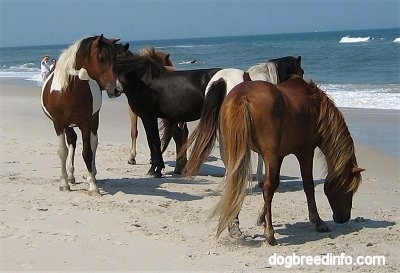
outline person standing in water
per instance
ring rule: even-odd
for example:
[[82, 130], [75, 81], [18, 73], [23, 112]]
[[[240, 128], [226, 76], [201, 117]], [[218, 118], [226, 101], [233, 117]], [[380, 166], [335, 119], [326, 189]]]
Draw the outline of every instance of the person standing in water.
[[49, 67], [50, 67], [50, 71], [54, 71], [53, 70], [56, 64], [56, 59], [52, 59], [51, 63]]
[[41, 73], [42, 81], [44, 82], [49, 75], [51, 70], [49, 64], [48, 65], [49, 56], [47, 55], [45, 55], [42, 60], [41, 63]]

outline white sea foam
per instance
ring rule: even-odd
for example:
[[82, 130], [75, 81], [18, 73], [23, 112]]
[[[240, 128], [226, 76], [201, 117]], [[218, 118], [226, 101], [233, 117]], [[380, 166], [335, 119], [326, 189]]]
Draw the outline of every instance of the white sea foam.
[[400, 43], [400, 37], [398, 37], [394, 39], [393, 42], [398, 43]]
[[0, 69], [0, 78], [11, 78], [22, 79], [30, 81], [41, 82], [40, 68], [38, 68], [36, 64], [32, 63], [25, 63], [20, 65], [4, 66]]
[[360, 108], [377, 109], [395, 109], [400, 110], [400, 84], [387, 84], [381, 85], [359, 84], [321, 84], [319, 87], [327, 93], [330, 98], [332, 98], [335, 103], [338, 107]]
[[368, 42], [372, 40], [370, 36], [364, 37], [355, 37], [345, 36], [344, 38], [343, 36], [339, 42], [340, 43], [357, 43]]

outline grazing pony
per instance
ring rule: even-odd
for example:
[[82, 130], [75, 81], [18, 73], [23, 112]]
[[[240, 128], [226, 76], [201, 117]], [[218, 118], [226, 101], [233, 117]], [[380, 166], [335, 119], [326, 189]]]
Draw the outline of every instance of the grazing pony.
[[[124, 87], [124, 91], [133, 110], [142, 120], [145, 130], [151, 154], [151, 166], [147, 174], [157, 177], [162, 177], [161, 170], [165, 167], [164, 162], [162, 157], [161, 144], [158, 127], [157, 118], [167, 119], [173, 124], [177, 124], [183, 122], [193, 121], [199, 119], [203, 105], [205, 88], [213, 75], [221, 69], [218, 68], [180, 71], [176, 71], [168, 69], [164, 66], [154, 62], [151, 58], [130, 53], [130, 54], [120, 54], [117, 59], [117, 69]], [[186, 158], [183, 164], [178, 159], [176, 169], [182, 169], [186, 162]]]
[[[314, 151], [318, 146], [327, 160], [327, 174], [324, 190], [333, 212], [333, 220], [338, 223], [346, 223], [351, 216], [352, 198], [361, 182], [360, 172], [364, 169], [358, 168], [353, 141], [342, 114], [330, 99], [315, 84], [306, 82], [298, 76], [276, 85], [262, 81], [244, 82], [236, 86], [225, 99], [220, 109], [219, 122], [220, 144], [222, 148], [222, 158], [226, 167], [226, 176], [224, 180], [224, 189], [220, 200], [213, 214], [219, 216], [217, 236], [237, 218], [245, 196], [246, 189], [251, 171], [250, 160], [251, 149], [262, 155], [266, 170], [266, 175], [262, 190], [264, 202], [263, 210], [259, 218], [259, 223], [265, 223], [265, 232], [266, 241], [271, 245], [276, 245], [272, 223], [271, 206], [273, 195], [279, 184], [279, 177], [282, 161], [287, 154], [294, 154], [299, 161], [305, 194], [306, 194], [310, 221], [315, 225], [317, 231], [324, 232], [329, 230], [325, 222], [321, 220], [316, 208], [314, 185], [312, 172]], [[226, 82], [222, 79], [216, 84], [224, 86]]]
[[[203, 109], [199, 123], [189, 138], [184, 147], [186, 149], [194, 143], [191, 154], [183, 172], [184, 176], [193, 176], [197, 174], [202, 164], [211, 152], [217, 137], [218, 129], [218, 120], [219, 110], [226, 95], [238, 84], [245, 81], [253, 81], [257, 80], [266, 81], [276, 84], [285, 81], [292, 75], [303, 77], [304, 72], [301, 66], [301, 56], [297, 57], [288, 56], [270, 60], [265, 63], [260, 64], [250, 67], [246, 72], [239, 69], [230, 68], [221, 70], [214, 75], [207, 86], [205, 100]], [[263, 177], [262, 172], [262, 159], [259, 154], [258, 160], [257, 177], [261, 185]], [[226, 85], [215, 85], [221, 78], [225, 80]]]
[[98, 143], [97, 133], [99, 122], [99, 113], [102, 102], [102, 95], [101, 90], [106, 90], [109, 97], [117, 97], [122, 90], [115, 68], [116, 52], [114, 43], [119, 40], [108, 40], [101, 35], [82, 39], [72, 45], [60, 55], [57, 65], [43, 85], [41, 97], [42, 108], [47, 116], [52, 120], [59, 144], [58, 154], [61, 161], [61, 178], [59, 190], [64, 191], [70, 191], [69, 183], [75, 184], [74, 169], [74, 158], [77, 135], [72, 127], [77, 127], [81, 130], [83, 143], [83, 156], [88, 172], [87, 181], [89, 185], [88, 195], [100, 195], [95, 178], [96, 173], [95, 156]]

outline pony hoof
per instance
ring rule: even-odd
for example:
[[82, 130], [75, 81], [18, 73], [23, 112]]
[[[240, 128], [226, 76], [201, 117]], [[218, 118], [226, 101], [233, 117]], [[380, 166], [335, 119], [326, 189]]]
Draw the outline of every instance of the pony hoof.
[[101, 193], [100, 193], [99, 189], [94, 189], [96, 190], [89, 190], [88, 193], [89, 196], [97, 197], [101, 197]]
[[239, 229], [235, 231], [229, 230], [229, 234], [230, 238], [234, 239], [238, 239], [242, 237], [243, 235], [243, 234], [240, 229]]
[[269, 246], [273, 246], [277, 245], [277, 242], [275, 238], [274, 237], [270, 239], [266, 239], [265, 241], [265, 245]]
[[316, 231], [322, 233], [329, 232], [331, 231], [327, 225], [328, 224], [324, 223], [318, 226], [316, 226]]
[[148, 176], [156, 178], [160, 178], [162, 177], [161, 170], [162, 169], [155, 169], [152, 167], [147, 173]]
[[128, 164], [133, 165], [137, 164], [136, 163], [136, 160], [134, 159], [129, 159], [128, 162]]
[[70, 185], [64, 185], [59, 187], [59, 191], [71, 191], [70, 187], [68, 186]]
[[236, 220], [235, 220], [229, 224], [228, 227], [229, 236], [234, 239], [239, 239], [243, 234], [241, 230], [240, 231], [239, 222]]

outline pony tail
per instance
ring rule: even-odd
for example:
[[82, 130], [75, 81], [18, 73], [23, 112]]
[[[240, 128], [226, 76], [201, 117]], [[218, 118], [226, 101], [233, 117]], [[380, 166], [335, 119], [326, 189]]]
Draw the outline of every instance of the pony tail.
[[247, 98], [243, 98], [239, 104], [235, 104], [230, 101], [226, 104], [226, 111], [220, 117], [220, 123], [221, 139], [223, 146], [223, 157], [226, 168], [226, 176], [224, 180], [224, 189], [221, 198], [210, 217], [219, 216], [219, 222], [217, 230], [217, 238], [222, 232], [239, 213], [243, 203], [248, 182], [251, 176], [251, 151], [250, 147], [252, 118], [251, 117]]
[[184, 170], [183, 176], [194, 176], [199, 172], [201, 165], [205, 160], [207, 156], [211, 153], [213, 147], [217, 136], [219, 116], [220, 109], [226, 95], [226, 84], [225, 79], [221, 78], [213, 83], [210, 88], [205, 99], [199, 123], [195, 130], [193, 131], [188, 140], [181, 150], [184, 151], [188, 149], [194, 141], [194, 144]]

